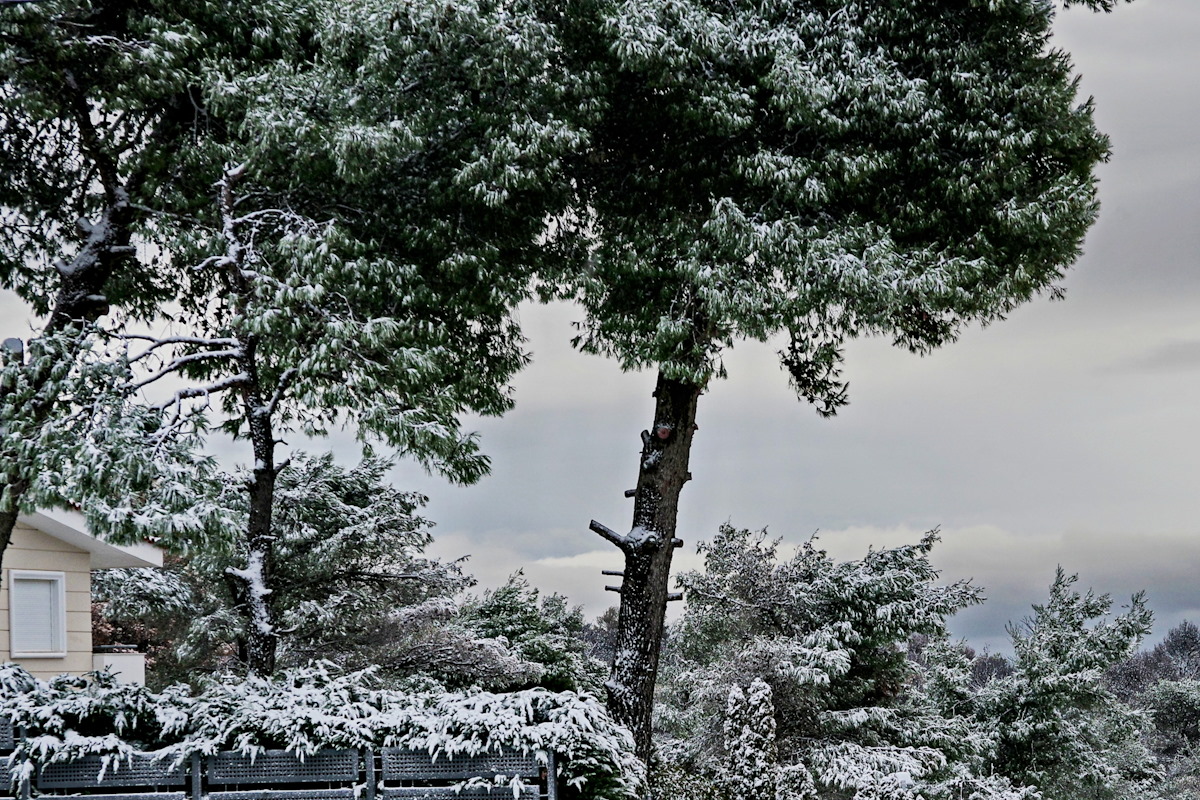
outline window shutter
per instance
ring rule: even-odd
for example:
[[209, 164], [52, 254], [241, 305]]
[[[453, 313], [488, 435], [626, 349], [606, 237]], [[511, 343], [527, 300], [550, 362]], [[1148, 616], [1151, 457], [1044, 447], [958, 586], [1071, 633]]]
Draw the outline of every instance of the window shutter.
[[62, 573], [45, 573], [15, 572], [11, 574], [10, 591], [10, 611], [11, 651], [13, 656], [45, 655], [49, 656], [65, 654], [65, 615]]

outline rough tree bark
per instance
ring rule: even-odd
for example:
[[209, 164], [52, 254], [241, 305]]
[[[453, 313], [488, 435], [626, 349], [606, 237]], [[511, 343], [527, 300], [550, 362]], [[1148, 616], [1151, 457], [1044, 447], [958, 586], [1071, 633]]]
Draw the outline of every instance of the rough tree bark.
[[[271, 399], [266, 399], [258, 355], [259, 339], [251, 333], [238, 348], [236, 381], [248, 436], [254, 457], [254, 468], [246, 489], [249, 495], [246, 546], [247, 563], [244, 569], [229, 569], [229, 574], [241, 587], [234, 597], [247, 623], [244, 650], [246, 665], [251, 674], [269, 676], [275, 671], [277, 644], [275, 609], [271, 589], [274, 567], [274, 537], [272, 523], [276, 481], [286, 463], [276, 466], [275, 459], [276, 440], [272, 420], [280, 396], [287, 383], [287, 376], [281, 377]], [[254, 289], [243, 271], [247, 250], [241, 241], [236, 215], [234, 188], [244, 173], [245, 164], [227, 170], [219, 185], [226, 249], [223, 263], [226, 280], [243, 309]]]
[[620, 592], [617, 640], [610, 680], [606, 683], [610, 713], [633, 732], [637, 755], [648, 764], [652, 750], [652, 718], [653, 699], [667, 601], [678, 598], [667, 590], [673, 551], [683, 542], [675, 537], [679, 497], [684, 484], [691, 478], [688, 467], [696, 417], [697, 401], [704, 387], [667, 378], [660, 371], [655, 391], [655, 409], [652, 427], [643, 433], [637, 487], [634, 491], [633, 527], [625, 536], [593, 521], [591, 528], [623, 551], [625, 562], [621, 587], [609, 587]]
[[231, 570], [231, 574], [244, 584], [241, 607], [248, 622], [245, 653], [247, 668], [253, 674], [269, 677], [275, 670], [277, 642], [273, 596], [269, 587], [273, 584], [274, 561], [274, 538], [272, 524], [276, 479], [282, 467], [276, 467], [274, 453], [276, 444], [269, 407], [262, 396], [256, 360], [256, 342], [252, 340], [246, 343], [241, 361], [246, 380], [240, 392], [255, 461], [247, 490], [249, 494], [247, 533], [247, 567], [242, 570]]

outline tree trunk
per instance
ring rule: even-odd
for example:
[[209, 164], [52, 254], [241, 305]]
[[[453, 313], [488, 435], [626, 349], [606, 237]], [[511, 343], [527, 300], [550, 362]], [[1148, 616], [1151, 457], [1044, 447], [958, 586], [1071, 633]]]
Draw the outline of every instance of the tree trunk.
[[251, 336], [244, 345], [240, 363], [245, 379], [241, 390], [243, 411], [255, 461], [251, 479], [248, 485], [247, 562], [243, 569], [230, 568], [227, 572], [241, 582], [244, 590], [239, 605], [246, 623], [246, 665], [251, 674], [269, 677], [275, 670], [277, 638], [272, 590], [274, 561], [274, 537], [272, 524], [276, 479], [280, 469], [275, 466], [274, 454], [276, 442], [273, 432], [272, 411], [263, 398], [257, 360], [257, 339]]
[[[276, 467], [273, 413], [285, 379], [275, 388], [277, 395], [267, 402], [265, 396], [264, 378], [260, 370], [259, 337], [250, 333], [242, 343], [237, 361], [241, 377], [239, 382], [242, 413], [254, 457], [252, 476], [248, 484], [248, 516], [246, 534], [246, 564], [244, 568], [229, 568], [226, 573], [239, 581], [243, 591], [234, 594], [245, 623], [245, 658], [248, 671], [253, 675], [270, 676], [275, 670], [278, 636], [272, 592], [274, 557], [273, 509], [277, 475], [287, 464]], [[227, 168], [218, 189], [226, 247], [224, 266], [226, 278], [236, 297], [237, 314], [244, 314], [254, 289], [242, 269], [248, 249], [242, 242], [236, 212], [234, 188], [244, 175], [245, 164]]]
[[5, 493], [15, 495], [11, 510], [0, 511], [0, 569], [2, 569], [3, 561], [3, 556], [11, 542], [12, 534], [15, 527], [18, 515], [18, 500], [24, 491], [17, 482], [8, 482], [4, 488]]
[[274, 539], [271, 533], [271, 522], [275, 477], [272, 470], [256, 471], [250, 493], [249, 538], [246, 568], [232, 573], [245, 583], [244, 615], [248, 624], [246, 635], [246, 662], [249, 673], [269, 677], [275, 670], [277, 642], [274, 607], [270, 587], [273, 581], [274, 551]]
[[610, 711], [616, 720], [628, 727], [634, 735], [637, 755], [648, 765], [652, 751], [652, 709], [668, 592], [669, 573], [674, 548], [683, 544], [675, 538], [680, 491], [690, 476], [688, 469], [698, 399], [703, 386], [667, 379], [660, 372], [654, 394], [656, 403], [652, 428], [644, 432], [631, 533], [622, 536], [594, 522], [591, 527], [622, 550], [625, 556], [616, 647], [610, 678], [606, 685]]

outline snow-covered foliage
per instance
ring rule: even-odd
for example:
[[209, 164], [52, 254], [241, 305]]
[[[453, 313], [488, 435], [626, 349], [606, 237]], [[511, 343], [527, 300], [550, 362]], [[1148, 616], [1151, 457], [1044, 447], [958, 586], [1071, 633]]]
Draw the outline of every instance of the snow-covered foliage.
[[756, 676], [745, 693], [740, 686], [731, 687], [725, 713], [724, 726], [725, 769], [724, 773], [725, 789], [731, 798], [771, 798], [776, 796], [779, 773], [776, 743], [776, 720], [770, 685]]
[[462, 621], [476, 636], [505, 642], [515, 655], [535, 668], [528, 677], [530, 685], [538, 685], [555, 690], [582, 690], [599, 693], [607, 666], [586, 654], [587, 646], [582, 637], [584, 625], [581, 607], [571, 607], [564, 596], [553, 594], [539, 599], [539, 593], [518, 570], [502, 587], [485, 592], [481, 598], [466, 604]]
[[226, 572], [241, 584], [237, 607], [246, 619], [248, 664], [265, 673], [274, 667], [276, 635], [289, 624], [280, 615], [272, 512], [279, 502], [274, 485], [288, 466], [276, 456], [276, 444], [287, 431], [318, 437], [345, 425], [365, 442], [415, 460], [457, 482], [471, 483], [487, 472], [488, 461], [460, 420], [465, 413], [500, 414], [512, 406], [507, 381], [527, 361], [512, 308], [531, 293], [533, 270], [541, 258], [558, 256], [547, 226], [569, 196], [559, 160], [583, 141], [562, 112], [578, 81], [556, 65], [561, 53], [549, 27], [521, 4], [415, 2], [396, 7], [367, 0], [350, 3], [310, 0], [274, 8], [253, 35], [262, 50], [213, 58], [199, 68], [197, 93], [218, 125], [197, 134], [222, 154], [222, 164], [195, 165], [205, 180], [218, 186], [217, 201], [194, 211], [191, 224], [167, 243], [182, 270], [178, 302], [162, 335], [135, 340], [127, 357], [140, 376], [135, 385], [152, 397], [169, 378], [186, 381], [154, 400], [182, 424], [195, 415], [211, 416], [222, 430], [247, 441], [247, 515], [240, 531], [242, 558]]
[[1182, 678], [1177, 680], [1161, 679], [1138, 700], [1138, 705], [1147, 711], [1154, 726], [1149, 742], [1165, 778], [1161, 794], [1165, 797], [1181, 800], [1195, 800], [1200, 797], [1200, 681], [1193, 678]]
[[[40, 318], [51, 314], [50, 332], [66, 327], [56, 315], [92, 320], [110, 308], [142, 317], [156, 313], [156, 303], [174, 292], [160, 252], [146, 243], [155, 241], [171, 218], [154, 215], [171, 193], [203, 189], [196, 183], [185, 189], [189, 176], [175, 168], [185, 156], [179, 146], [189, 139], [190, 110], [185, 117], [181, 106], [201, 56], [224, 55], [234, 43], [226, 36], [229, 20], [201, 2], [171, 3], [149, 0], [124, 3], [55, 1], [8, 8], [0, 20], [0, 173], [5, 175], [0, 194], [0, 285], [17, 293]], [[92, 289], [92, 297], [66, 297], [80, 289]], [[197, 158], [204, 148], [193, 140], [189, 155]], [[92, 314], [76, 315], [87, 301]]]
[[579, 342], [585, 350], [610, 355], [627, 368], [659, 367], [671, 378], [701, 385], [722, 372], [721, 352], [735, 340], [787, 335], [781, 356], [800, 394], [831, 414], [847, 399], [838, 373], [844, 339], [871, 334], [890, 336], [898, 345], [922, 352], [953, 339], [968, 320], [995, 320], [1039, 292], [1053, 292], [1097, 212], [1092, 168], [1106, 156], [1107, 140], [1094, 129], [1090, 105], [1079, 101], [1068, 57], [1048, 44], [1056, 4], [1042, 0], [945, 4], [917, 0], [883, 3], [696, 2], [631, 0], [598, 7], [594, 16], [567, 17], [566, 29], [601, 44], [567, 53], [583, 70], [596, 70], [600, 121], [591, 129], [590, 157], [576, 166], [587, 209], [580, 216], [594, 244], [587, 269], [566, 277], [566, 292], [580, 299], [588, 313]]
[[[211, 209], [176, 247], [194, 253], [187, 303], [191, 340], [160, 357], [203, 385], [225, 389], [228, 428], [245, 432], [248, 426], [232, 383], [244, 382], [244, 355], [252, 339], [264, 395], [276, 425], [318, 435], [349, 421], [362, 438], [382, 442], [457, 480], [472, 482], [488, 468], [472, 436], [460, 429], [458, 415], [467, 410], [495, 415], [511, 405], [504, 383], [526, 360], [510, 308], [529, 293], [530, 269], [543, 250], [546, 219], [564, 186], [557, 159], [578, 141], [552, 101], [576, 82], [562, 71], [550, 74], [557, 49], [545, 25], [510, 3], [345, 3], [316, 0], [288, 7], [263, 35], [278, 37], [276, 57], [252, 63], [216, 59], [206, 65], [203, 84], [211, 110], [237, 135], [225, 148], [233, 207]], [[306, 41], [305, 47], [287, 48], [293, 38]], [[233, 260], [236, 280], [225, 279]]]
[[55, 1], [7, 7], [0, 19], [0, 202], [0, 287], [16, 293], [39, 319], [30, 329], [5, 331], [22, 339], [22, 352], [6, 351], [0, 385], [0, 556], [17, 512], [50, 505], [82, 505], [95, 531], [126, 541], [144, 536], [183, 538], [185, 544], [222, 526], [222, 515], [195, 481], [211, 466], [194, 453], [194, 429], [148, 440], [146, 434], [159, 426], [156, 412], [128, 405], [129, 377], [121, 360], [110, 358], [100, 333], [151, 320], [182, 283], [163, 246], [175, 224], [186, 221], [195, 203], [208, 203], [210, 181], [183, 165], [205, 161], [212, 150], [193, 136], [194, 124], [203, 124], [192, 88], [202, 57], [225, 58], [242, 38], [229, 35], [231, 24], [249, 4], [218, 8], [203, 2], [167, 3], [145, 0], [124, 3]]
[[[385, 618], [391, 611], [457, 592], [469, 582], [456, 564], [445, 564], [422, 555], [431, 542], [430, 523], [417, 514], [425, 498], [396, 490], [387, 481], [388, 462], [371, 457], [348, 469], [335, 464], [331, 455], [315, 457], [295, 453], [277, 481], [273, 524], [276, 532], [273, 595], [287, 661], [294, 665], [337, 652], [352, 660], [353, 646], [372, 628], [372, 621]], [[240, 554], [211, 555], [196, 565], [215, 578], [234, 565]]]
[[1145, 738], [1164, 778], [1158, 793], [1174, 800], [1200, 800], [1200, 628], [1186, 620], [1168, 631], [1163, 640], [1149, 650], [1139, 652], [1109, 669], [1105, 677], [1105, 684], [1120, 700], [1148, 715], [1152, 726]]
[[612, 722], [601, 705], [591, 696], [535, 689], [505, 694], [433, 691], [405, 693], [379, 688], [369, 672], [343, 673], [323, 664], [284, 672], [275, 679], [222, 677], [209, 683], [197, 694], [179, 685], [156, 694], [142, 687], [117, 685], [110, 675], [100, 674], [42, 682], [12, 664], [0, 667], [3, 712], [28, 732], [14, 759], [17, 771], [37, 763], [95, 752], [115, 760], [134, 749], [159, 752], [167, 759], [183, 759], [192, 754], [231, 750], [252, 753], [271, 747], [309, 754], [323, 747], [412, 747], [445, 757], [501, 750], [560, 754], [564, 776], [570, 785], [586, 787], [587, 796], [607, 800], [634, 796], [643, 782], [642, 766], [633, 756], [629, 733]]
[[[146, 433], [159, 427], [161, 413], [132, 402], [126, 390], [130, 374], [111, 354], [111, 341], [96, 326], [85, 326], [38, 338], [23, 358], [6, 357], [0, 365], [0, 473], [21, 478], [5, 483], [5, 506], [27, 512], [50, 507], [82, 508], [91, 531], [121, 544], [152, 539], [171, 550], [184, 551], [219, 538], [234, 517], [221, 501], [214, 460], [195, 451], [200, 431], [180, 429], [149, 442]], [[41, 417], [30, 410], [52, 397], [54, 409]]]
[[[330, 456], [294, 455], [276, 485], [273, 599], [279, 620], [279, 665], [297, 667], [319, 657], [353, 670], [374, 664], [388, 678], [425, 677], [452, 686], [580, 688], [587, 665], [570, 636], [571, 622], [582, 622], [559, 598], [547, 598], [539, 607], [535, 589], [516, 583], [480, 601], [466, 603], [459, 595], [472, 582], [457, 563], [444, 563], [422, 555], [431, 541], [430, 524], [416, 513], [425, 498], [393, 489], [386, 481], [387, 462], [370, 458], [349, 469], [336, 465]], [[193, 680], [197, 675], [235, 667], [246, 636], [246, 618], [236, 612], [241, 582], [228, 580], [228, 571], [245, 561], [244, 542], [224, 547], [212, 546], [168, 562], [166, 570], [114, 570], [97, 572], [92, 591], [104, 617], [124, 639], [150, 649], [154, 684]], [[232, 512], [245, 514], [245, 499], [236, 476], [229, 478], [228, 506]]]
[[[954, 699], [968, 691], [970, 674], [965, 656], [946, 642], [945, 619], [956, 611], [980, 601], [979, 591], [965, 582], [939, 587], [928, 557], [938, 537], [931, 532], [919, 544], [871, 552], [859, 561], [835, 562], [808, 541], [789, 559], [779, 560], [776, 541], [725, 525], [711, 543], [702, 546], [706, 568], [679, 576], [688, 603], [683, 619], [671, 632], [671, 645], [660, 688], [658, 726], [662, 735], [659, 758], [674, 769], [727, 785], [727, 798], [752, 797], [775, 786], [780, 798], [841, 797], [911, 799], [971, 797], [1006, 800], [1035, 796], [988, 772], [984, 759], [991, 751], [991, 732], [954, 707]], [[907, 658], [907, 641], [918, 633], [930, 640], [923, 670]]]
[[1106, 670], [1130, 656], [1150, 628], [1151, 616], [1141, 595], [1134, 596], [1126, 612], [1109, 617], [1113, 602], [1108, 596], [1075, 590], [1076, 576], [1069, 576], [1059, 567], [1046, 604], [1034, 606], [1034, 615], [1020, 625], [1009, 626], [1015, 652], [1012, 674], [986, 684], [974, 701], [976, 718], [996, 731], [997, 749], [991, 765], [994, 771], [1019, 782], [1037, 786], [1046, 798], [1069, 800], [1079, 797], [1149, 797], [1156, 777], [1154, 763], [1141, 738], [1146, 721], [1142, 715], [1121, 703], [1103, 681]]

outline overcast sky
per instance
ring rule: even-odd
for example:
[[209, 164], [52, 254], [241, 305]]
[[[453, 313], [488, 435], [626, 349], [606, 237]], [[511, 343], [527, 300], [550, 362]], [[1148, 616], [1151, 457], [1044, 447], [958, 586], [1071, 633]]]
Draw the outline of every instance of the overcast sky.
[[[1113, 161], [1100, 169], [1103, 212], [1069, 278], [1065, 302], [1035, 301], [993, 327], [969, 330], [959, 342], [923, 359], [874, 340], [852, 343], [846, 356], [852, 404], [828, 421], [794, 398], [769, 346], [740, 345], [727, 356], [729, 376], [701, 398], [690, 482], [684, 490], [679, 531], [687, 543], [675, 560], [681, 569], [699, 564], [694, 547], [727, 520], [740, 527], [763, 528], [793, 545], [819, 531], [821, 545], [838, 557], [860, 557], [866, 549], [916, 541], [925, 529], [940, 526], [944, 539], [933, 558], [947, 580], [970, 578], [985, 588], [989, 602], [956, 618], [952, 629], [978, 647], [1007, 650], [1004, 627], [1045, 597], [1057, 563], [1080, 575], [1080, 582], [1123, 602], [1145, 588], [1158, 617], [1154, 639], [1186, 617], [1200, 622], [1200, 489], [1200, 132], [1200, 4], [1195, 0], [1140, 0], [1108, 16], [1075, 9], [1060, 16], [1057, 44], [1073, 54], [1085, 95], [1095, 96], [1099, 125], [1113, 140]], [[472, 555], [467, 568], [487, 587], [519, 568], [542, 590], [562, 592], [593, 616], [615, 601], [599, 570], [621, 568], [620, 554], [587, 529], [592, 517], [618, 530], [629, 525], [631, 503], [622, 494], [635, 483], [640, 431], [651, 422], [653, 374], [622, 374], [612, 363], [570, 350], [572, 307], [524, 308], [521, 313], [534, 362], [516, 381], [517, 408], [503, 419], [476, 421], [494, 473], [474, 488], [453, 488], [406, 465], [395, 470], [398, 486], [427, 493], [440, 556]], [[27, 336], [27, 324], [11, 297], [0, 297], [0, 336]], [[354, 446], [339, 440], [334, 449], [348, 460]]]

